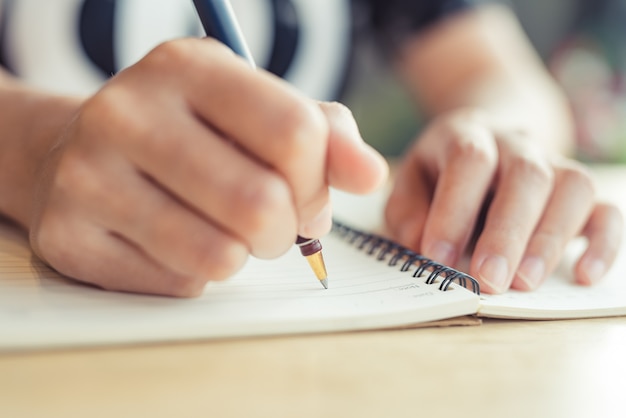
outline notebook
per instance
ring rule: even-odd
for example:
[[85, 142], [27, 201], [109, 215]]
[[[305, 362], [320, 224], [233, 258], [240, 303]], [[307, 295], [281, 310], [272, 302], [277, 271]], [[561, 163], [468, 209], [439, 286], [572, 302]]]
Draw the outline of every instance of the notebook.
[[441, 279], [429, 285], [368, 255], [341, 233], [333, 233], [322, 241], [330, 281], [328, 290], [323, 288], [296, 247], [279, 260], [269, 261], [250, 259], [242, 271], [227, 281], [210, 283], [202, 296], [196, 299], [181, 299], [108, 292], [63, 278], [32, 257], [20, 231], [1, 226], [0, 234], [0, 349], [14, 349], [93, 345], [303, 333], [360, 330], [401, 326], [474, 313], [479, 303], [478, 295], [453, 283], [447, 283], [448, 291], [440, 291]]
[[[103, 291], [62, 277], [32, 256], [24, 233], [7, 224], [0, 224], [0, 350], [14, 350], [180, 341], [188, 340], [367, 330], [416, 326], [434, 321], [461, 317], [466, 315], [509, 318], [548, 319], [626, 315], [625, 256], [623, 252], [608, 278], [599, 285], [589, 288], [573, 285], [566, 265], [539, 290], [531, 293], [511, 292], [499, 296], [478, 295], [475, 281], [468, 275], [415, 254], [371, 231], [379, 220], [382, 198], [375, 196], [354, 200], [334, 193], [337, 219], [332, 233], [322, 240], [329, 276], [329, 290], [321, 286], [296, 248], [277, 260], [269, 261], [251, 259], [239, 273], [227, 281], [209, 284], [201, 297], [194, 299], [181, 299]], [[362, 228], [369, 223], [372, 229]]]

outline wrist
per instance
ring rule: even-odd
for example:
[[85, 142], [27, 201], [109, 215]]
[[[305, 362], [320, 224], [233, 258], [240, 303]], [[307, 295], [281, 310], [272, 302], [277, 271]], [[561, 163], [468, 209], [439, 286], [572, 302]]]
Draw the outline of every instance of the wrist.
[[43, 166], [51, 149], [58, 141], [67, 123], [72, 117], [81, 103], [80, 99], [44, 94], [27, 88], [11, 81], [2, 80], [0, 87], [0, 156], [0, 214], [10, 218], [27, 229], [30, 227], [31, 209], [34, 196], [41, 174]]

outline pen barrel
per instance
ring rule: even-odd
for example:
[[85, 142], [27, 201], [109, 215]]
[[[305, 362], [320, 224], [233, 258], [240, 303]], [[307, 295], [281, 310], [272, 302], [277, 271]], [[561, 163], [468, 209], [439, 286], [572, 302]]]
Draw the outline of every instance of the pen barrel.
[[227, 0], [193, 0], [200, 19], [207, 35], [220, 41], [226, 45], [238, 55], [246, 59], [253, 68], [255, 67], [254, 60], [245, 42], [230, 2]]

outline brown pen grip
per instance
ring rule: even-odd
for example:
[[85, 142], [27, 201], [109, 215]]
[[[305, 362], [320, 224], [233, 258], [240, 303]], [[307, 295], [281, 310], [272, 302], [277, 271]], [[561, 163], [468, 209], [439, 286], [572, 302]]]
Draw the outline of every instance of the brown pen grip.
[[322, 245], [318, 239], [312, 239], [298, 236], [296, 241], [296, 245], [298, 245], [300, 249], [302, 255], [306, 257], [310, 256], [319, 252], [322, 250]]

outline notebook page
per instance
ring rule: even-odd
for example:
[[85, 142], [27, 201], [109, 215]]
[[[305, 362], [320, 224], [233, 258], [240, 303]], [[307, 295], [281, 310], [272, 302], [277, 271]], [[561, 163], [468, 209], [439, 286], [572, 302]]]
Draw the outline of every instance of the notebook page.
[[[580, 240], [572, 242], [559, 269], [552, 274], [538, 289], [532, 292], [522, 292], [511, 290], [501, 295], [481, 295], [481, 307], [478, 312], [482, 316], [529, 319], [554, 319], [588, 317], [626, 315], [626, 235], [623, 239], [621, 251], [614, 265], [602, 282], [590, 287], [582, 287], [574, 283], [572, 271], [574, 264], [584, 247], [584, 242]], [[389, 189], [384, 189], [371, 196], [361, 197], [335, 191], [333, 196], [337, 205], [336, 216], [352, 225], [356, 224], [363, 229], [370, 230], [380, 229], [385, 199]], [[599, 199], [617, 204], [626, 218], [626, 194], [622, 191], [626, 180], [626, 168], [617, 166], [595, 166], [592, 171], [597, 181]]]
[[551, 319], [582, 318], [626, 315], [626, 247], [622, 244], [622, 250], [610, 272], [603, 280], [592, 286], [582, 286], [575, 284], [572, 271], [574, 262], [582, 249], [582, 243], [573, 246], [578, 248], [570, 249], [570, 253], [559, 269], [534, 292], [523, 292], [512, 290], [500, 295], [482, 295], [479, 316], [526, 319]]
[[[510, 291], [502, 295], [490, 296], [484, 295], [481, 302], [480, 315], [495, 317], [531, 319], [548, 319], [581, 318], [626, 315], [626, 234], [622, 239], [622, 246], [614, 264], [603, 280], [592, 286], [586, 287], [575, 284], [573, 277], [573, 267], [586, 245], [583, 239], [577, 239], [570, 244], [559, 268], [535, 292], [526, 292]], [[626, 194], [622, 191], [626, 180], [626, 171], [623, 166], [599, 166], [592, 169], [597, 181], [599, 199], [612, 202], [618, 206], [626, 220]]]
[[14, 231], [0, 226], [0, 349], [37, 348], [195, 339], [370, 329], [399, 326], [475, 313], [479, 297], [460, 287], [443, 293], [436, 288], [369, 256], [331, 235], [323, 240], [324, 253], [329, 273], [329, 289], [325, 290], [314, 276], [306, 262], [295, 247], [281, 259], [272, 261], [251, 260], [240, 273], [228, 281], [209, 284], [201, 297], [189, 300], [108, 292], [65, 279], [31, 258], [25, 240], [16, 239]]

